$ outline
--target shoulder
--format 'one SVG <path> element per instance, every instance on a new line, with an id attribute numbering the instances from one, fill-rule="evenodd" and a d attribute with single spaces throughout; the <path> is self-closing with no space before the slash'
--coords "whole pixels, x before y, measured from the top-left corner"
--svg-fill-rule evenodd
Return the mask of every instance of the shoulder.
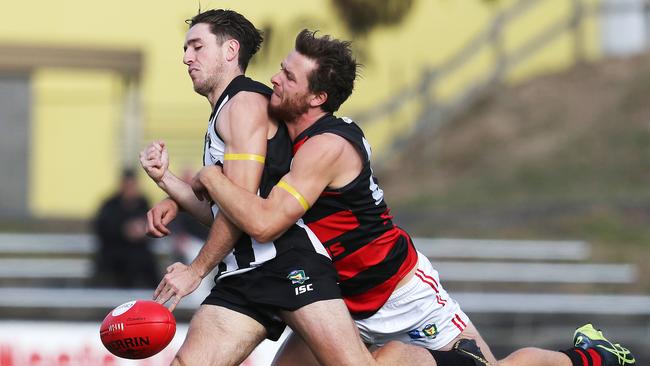
<path id="1" fill-rule="evenodd" d="M 342 136 L 330 132 L 326 132 L 314 136 L 308 139 L 301 147 L 296 154 L 296 157 L 301 156 L 309 156 L 323 160 L 329 160 L 327 161 L 335 160 L 343 155 L 350 143 Z"/>
<path id="2" fill-rule="evenodd" d="M 225 111 L 229 118 L 238 119 L 243 119 L 240 117 L 245 117 L 248 119 L 252 116 L 268 117 L 268 98 L 262 94 L 245 91 L 236 94 L 225 106 Z"/>
<path id="3" fill-rule="evenodd" d="M 230 109 L 244 110 L 248 108 L 263 108 L 265 111 L 269 102 L 269 97 L 263 94 L 257 92 L 249 91 L 241 91 L 234 95 L 227 105 Z"/>
<path id="4" fill-rule="evenodd" d="M 237 126 L 237 131 L 248 127 L 254 128 L 267 126 L 270 119 L 268 113 L 268 100 L 264 95 L 254 92 L 246 92 L 238 92 L 224 107 L 219 116 L 218 129 L 222 132 L 230 131 L 232 126 Z"/>

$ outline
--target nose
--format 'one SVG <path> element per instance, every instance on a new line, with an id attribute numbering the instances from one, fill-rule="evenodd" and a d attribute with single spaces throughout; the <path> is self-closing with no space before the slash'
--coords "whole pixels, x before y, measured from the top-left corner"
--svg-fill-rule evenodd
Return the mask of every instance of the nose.
<path id="1" fill-rule="evenodd" d="M 183 62 L 184 64 L 189 66 L 193 61 L 193 58 L 191 53 L 189 49 L 185 51 L 183 57 Z"/>
<path id="2" fill-rule="evenodd" d="M 275 74 L 271 77 L 271 83 L 275 86 L 279 86 L 279 78 L 280 72 L 279 72 Z"/>

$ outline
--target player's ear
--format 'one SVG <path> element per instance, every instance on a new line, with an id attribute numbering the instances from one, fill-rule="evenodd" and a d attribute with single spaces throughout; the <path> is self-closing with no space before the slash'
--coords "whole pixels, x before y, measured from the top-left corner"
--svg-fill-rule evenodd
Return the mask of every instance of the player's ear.
<path id="1" fill-rule="evenodd" d="M 328 97 L 327 93 L 323 91 L 311 95 L 309 102 L 311 107 L 319 107 L 327 101 L 327 97 Z"/>
<path id="2" fill-rule="evenodd" d="M 231 61 L 236 60 L 238 59 L 239 53 L 240 45 L 238 41 L 234 39 L 230 39 L 225 42 L 224 41 L 225 51 L 225 57 L 227 61 Z"/>

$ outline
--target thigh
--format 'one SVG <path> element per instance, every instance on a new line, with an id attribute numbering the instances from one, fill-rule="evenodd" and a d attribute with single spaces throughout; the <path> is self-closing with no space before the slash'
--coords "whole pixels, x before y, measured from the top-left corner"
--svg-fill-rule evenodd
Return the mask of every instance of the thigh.
<path id="1" fill-rule="evenodd" d="M 282 312 L 283 319 L 308 345 L 318 361 L 323 365 L 368 365 L 373 363 L 372 356 L 361 340 L 357 329 L 342 299 L 335 299 L 315 302 L 292 312 L 286 311 Z"/>
<path id="2" fill-rule="evenodd" d="M 437 272 L 426 257 L 419 253 L 418 266 L 412 278 L 400 287 L 395 289 L 387 301 L 375 314 L 370 317 L 356 321 L 364 341 L 380 346 L 392 341 L 398 341 L 424 347 L 433 350 L 439 350 L 458 336 L 469 322 L 469 318 L 460 308 L 459 304 L 452 298 L 448 294 L 442 286 Z"/>
<path id="3" fill-rule="evenodd" d="M 300 335 L 293 331 L 285 340 L 277 352 L 272 364 L 274 366 L 292 366 L 296 365 L 307 366 L 320 366 L 318 361 L 307 344 L 305 342 Z"/>
<path id="4" fill-rule="evenodd" d="M 266 336 L 265 328 L 258 322 L 243 314 L 223 307 L 210 305 L 202 305 L 197 311 L 192 318 L 186 338 L 176 356 L 174 364 L 191 366 L 196 365 L 240 365 L 244 360 Z"/>

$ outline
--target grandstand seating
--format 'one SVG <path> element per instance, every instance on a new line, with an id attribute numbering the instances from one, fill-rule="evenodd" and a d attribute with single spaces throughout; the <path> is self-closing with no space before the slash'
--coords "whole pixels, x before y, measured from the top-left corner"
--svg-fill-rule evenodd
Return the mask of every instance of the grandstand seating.
<path id="1" fill-rule="evenodd" d="M 650 296 L 631 294 L 629 290 L 639 275 L 636 267 L 631 264 L 594 263 L 590 262 L 591 248 L 588 243 L 576 241 L 527 241 L 436 239 L 413 238 L 419 250 L 429 257 L 439 272 L 444 286 L 471 317 L 495 347 L 497 353 L 506 352 L 516 343 L 555 346 L 549 332 L 564 332 L 570 340 L 571 328 L 596 318 L 610 327 L 627 325 L 627 329 L 637 329 L 630 336 L 643 334 L 647 342 L 649 336 L 634 324 L 650 323 Z M 129 300 L 151 298 L 153 289 L 100 289 L 88 287 L 92 272 L 92 257 L 95 246 L 92 236 L 85 234 L 0 234 L 0 318 L 50 319 L 65 320 L 99 320 L 113 307 Z M 174 313 L 180 322 L 188 321 L 193 311 L 200 303 L 202 296 L 193 296 L 183 300 Z M 169 263 L 170 245 L 169 240 L 159 240 L 155 248 L 162 265 Z M 533 329 L 536 336 L 531 339 L 521 337 L 524 331 Z"/>

